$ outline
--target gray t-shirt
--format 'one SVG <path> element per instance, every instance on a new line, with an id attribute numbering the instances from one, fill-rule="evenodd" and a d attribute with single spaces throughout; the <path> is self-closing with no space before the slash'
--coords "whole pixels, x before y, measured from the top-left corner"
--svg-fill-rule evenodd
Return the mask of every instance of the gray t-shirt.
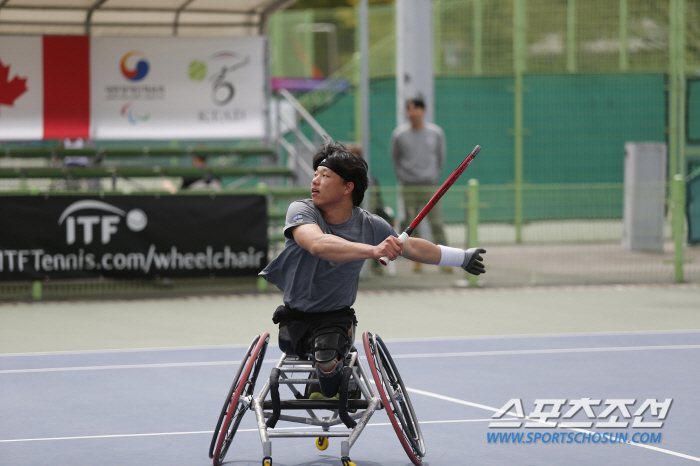
<path id="1" fill-rule="evenodd" d="M 446 146 L 444 133 L 439 126 L 426 122 L 421 130 L 414 130 L 409 123 L 402 124 L 393 131 L 391 139 L 391 155 L 397 178 L 404 185 L 413 185 L 436 184 L 440 177 L 445 161 Z"/>
<path id="2" fill-rule="evenodd" d="M 303 224 L 317 224 L 325 234 L 333 234 L 349 241 L 374 245 L 378 245 L 389 236 L 397 236 L 394 230 L 384 219 L 355 206 L 349 220 L 341 224 L 330 224 L 325 222 L 320 211 L 314 207 L 311 198 L 293 202 L 288 209 L 284 231 L 286 237 L 284 250 L 260 273 L 267 281 L 275 285 L 284 292 L 284 303 L 291 308 L 307 312 L 322 312 L 336 310 L 352 306 L 356 299 L 360 273 L 364 260 L 341 263 L 330 262 L 314 256 L 295 242 L 292 235 L 292 229 Z"/>

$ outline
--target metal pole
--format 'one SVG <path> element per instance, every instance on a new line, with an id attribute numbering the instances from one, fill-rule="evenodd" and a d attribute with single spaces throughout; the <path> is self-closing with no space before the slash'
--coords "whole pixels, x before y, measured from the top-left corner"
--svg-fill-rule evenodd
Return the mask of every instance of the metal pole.
<path id="1" fill-rule="evenodd" d="M 32 282 L 31 291 L 31 295 L 33 300 L 41 300 L 42 298 L 42 285 L 41 281 L 34 281 Z"/>
<path id="2" fill-rule="evenodd" d="M 568 0 L 567 7 L 567 70 L 570 74 L 576 72 L 576 0 Z"/>
<path id="3" fill-rule="evenodd" d="M 483 34 L 482 29 L 483 23 L 482 19 L 483 15 L 482 0 L 473 0 L 472 24 L 473 58 L 473 73 L 478 76 L 483 74 L 482 53 L 482 42 Z"/>
<path id="4" fill-rule="evenodd" d="M 514 160 L 514 198 L 515 206 L 514 219 L 516 243 L 522 243 L 523 203 L 523 94 L 523 76 L 525 69 L 525 5 L 524 0 L 514 0 L 514 9 L 513 13 L 514 29 L 513 41 L 514 59 Z"/>
<path id="5" fill-rule="evenodd" d="M 677 19 L 676 8 L 677 4 L 676 0 L 669 1 L 670 10 L 669 15 L 670 19 L 669 36 L 669 70 L 668 74 L 669 88 L 669 117 L 668 140 L 669 148 L 668 152 L 669 158 L 669 177 L 670 181 L 677 172 L 677 157 L 676 159 L 678 140 L 677 141 L 678 130 L 678 113 L 677 109 L 678 101 L 678 89 L 676 77 L 677 61 L 678 61 L 676 41 L 677 31 Z"/>
<path id="6" fill-rule="evenodd" d="M 687 170 L 685 157 L 686 147 L 686 81 L 685 70 L 686 66 L 685 59 L 685 21 L 686 15 L 685 0 L 678 0 L 678 22 L 677 26 L 678 58 L 677 68 L 678 80 L 678 137 L 679 141 L 678 150 L 678 174 L 685 176 Z"/>
<path id="7" fill-rule="evenodd" d="M 620 0 L 619 15 L 619 25 L 620 47 L 619 66 L 621 71 L 629 71 L 628 44 L 628 7 L 627 0 Z"/>
<path id="8" fill-rule="evenodd" d="M 358 139 L 361 143 L 363 157 L 367 163 L 369 168 L 368 172 L 371 176 L 369 125 L 369 87 L 368 56 L 369 52 L 368 39 L 368 0 L 361 0 L 359 6 L 359 61 L 360 67 L 359 86 L 360 90 L 359 95 L 359 109 L 357 102 L 357 92 L 356 94 L 356 133 L 359 129 L 359 137 Z M 361 273 L 361 278 L 365 278 L 369 275 L 370 263 L 365 261 Z M 364 198 L 362 207 L 366 210 L 370 210 L 371 195 Z M 374 186 L 370 189 L 377 189 Z"/>
<path id="9" fill-rule="evenodd" d="M 433 56 L 438 58 L 433 60 L 433 73 L 436 75 L 441 75 L 443 71 L 443 57 L 440 51 L 440 47 L 443 41 L 442 32 L 442 18 L 443 6 L 441 0 L 432 0 L 431 5 L 432 13 L 431 18 L 432 22 L 433 40 Z"/>
<path id="10" fill-rule="evenodd" d="M 468 196 L 468 242 L 467 247 L 470 248 L 478 247 L 478 235 L 479 213 L 479 184 L 477 179 L 469 179 Z M 469 284 L 472 288 L 478 286 L 478 277 L 467 273 Z"/>
<path id="11" fill-rule="evenodd" d="M 424 121 L 435 122 L 433 55 L 433 13 L 431 0 L 396 0 L 396 98 L 397 126 L 407 121 L 405 105 L 407 99 L 421 95 L 426 103 Z"/>
<path id="12" fill-rule="evenodd" d="M 352 81 L 353 89 L 354 121 L 354 141 L 359 144 L 362 144 L 362 119 L 363 115 L 362 104 L 362 58 L 361 45 L 362 29 L 361 22 L 362 22 L 360 5 L 358 4 L 355 9 L 355 30 L 354 39 L 355 51 L 353 55 Z"/>
<path id="13" fill-rule="evenodd" d="M 672 185 L 672 228 L 674 244 L 674 279 L 677 284 L 683 282 L 683 264 L 684 260 L 683 253 L 683 247 L 685 232 L 685 181 L 683 175 L 677 174 L 673 176 Z"/>
<path id="14" fill-rule="evenodd" d="M 361 74 L 360 78 L 361 100 L 361 136 L 363 156 L 371 170 L 370 155 L 369 118 L 369 68 L 368 54 L 369 50 L 368 41 L 368 0 L 360 0 L 360 52 L 361 56 L 360 61 Z"/>
<path id="15" fill-rule="evenodd" d="M 674 280 L 678 283 L 683 282 L 683 251 L 685 231 L 685 184 L 684 180 L 685 164 L 685 39 L 685 0 L 670 0 L 670 31 L 669 35 L 670 61 L 669 80 L 670 84 L 669 97 L 669 175 L 671 186 L 672 226 L 672 234 L 674 242 Z"/>

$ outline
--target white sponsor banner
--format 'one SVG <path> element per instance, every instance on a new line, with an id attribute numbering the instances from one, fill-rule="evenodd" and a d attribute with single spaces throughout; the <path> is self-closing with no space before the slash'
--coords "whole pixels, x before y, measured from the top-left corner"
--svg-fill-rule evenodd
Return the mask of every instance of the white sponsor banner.
<path id="1" fill-rule="evenodd" d="M 91 138 L 101 140 L 138 139 L 226 139 L 263 137 L 265 133 L 264 55 L 265 41 L 263 36 L 253 37 L 206 38 L 126 38 L 92 37 L 91 45 Z"/>
<path id="2" fill-rule="evenodd" d="M 43 138 L 43 71 L 42 38 L 38 36 L 0 36 L 0 103 L 0 140 L 39 140 Z"/>

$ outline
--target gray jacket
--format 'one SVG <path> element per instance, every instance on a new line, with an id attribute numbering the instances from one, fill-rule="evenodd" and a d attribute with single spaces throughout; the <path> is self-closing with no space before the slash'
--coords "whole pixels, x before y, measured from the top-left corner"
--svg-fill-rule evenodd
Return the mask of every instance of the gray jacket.
<path id="1" fill-rule="evenodd" d="M 393 131 L 391 139 L 391 155 L 396 175 L 402 185 L 414 185 L 437 184 L 445 162 L 446 152 L 445 138 L 442 129 L 437 125 L 425 122 L 422 130 L 414 130 L 409 123 L 402 124 Z"/>

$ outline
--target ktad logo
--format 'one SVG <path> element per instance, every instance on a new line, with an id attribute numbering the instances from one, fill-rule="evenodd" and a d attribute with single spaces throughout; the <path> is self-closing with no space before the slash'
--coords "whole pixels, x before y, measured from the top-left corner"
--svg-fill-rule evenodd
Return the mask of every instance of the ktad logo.
<path id="1" fill-rule="evenodd" d="M 249 57 L 243 57 L 231 51 L 221 51 L 212 55 L 207 59 L 213 70 L 213 74 L 209 77 L 209 81 L 212 82 L 211 95 L 213 103 L 219 106 L 224 106 L 232 101 L 236 93 L 235 87 L 228 75 L 238 69 L 246 66 L 250 61 Z M 188 70 L 188 74 L 191 80 L 196 82 L 203 81 L 206 77 L 208 72 L 207 63 L 199 60 L 194 60 L 189 65 Z"/>
<path id="2" fill-rule="evenodd" d="M 91 200 L 82 200 L 73 203 L 64 210 L 59 219 L 58 224 L 61 225 L 65 223 L 66 233 L 66 244 L 71 245 L 76 242 L 76 230 L 82 230 L 82 240 L 85 245 L 91 244 L 95 235 L 95 228 L 102 244 L 109 243 L 112 235 L 117 233 L 117 227 L 121 220 L 121 217 L 125 217 L 126 225 L 131 231 L 138 232 L 143 230 L 147 224 L 147 216 L 141 209 L 132 209 L 128 213 L 116 207 L 101 201 Z M 75 215 L 83 210 L 102 211 L 110 214 L 97 215 L 93 214 L 87 215 Z"/>

